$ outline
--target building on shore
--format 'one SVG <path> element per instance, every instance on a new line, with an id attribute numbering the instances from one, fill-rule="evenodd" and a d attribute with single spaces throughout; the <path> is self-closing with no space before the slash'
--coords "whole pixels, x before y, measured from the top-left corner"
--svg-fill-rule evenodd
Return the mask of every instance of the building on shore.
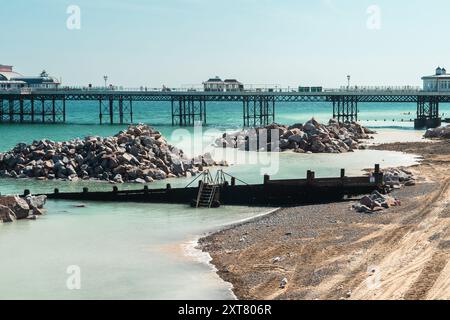
<path id="1" fill-rule="evenodd" d="M 446 70 L 447 69 L 438 67 L 436 70 L 434 75 L 422 77 L 423 83 L 423 90 L 429 92 L 450 92 L 450 74 L 447 74 Z"/>
<path id="2" fill-rule="evenodd" d="M 39 76 L 34 77 L 24 76 L 18 73 L 13 71 L 13 66 L 5 65 L 0 65 L 0 89 L 5 90 L 10 90 L 26 88 L 37 89 L 57 89 L 60 84 L 60 82 L 54 78 L 49 76 L 45 70 L 41 72 Z"/>
<path id="3" fill-rule="evenodd" d="M 238 91 L 243 91 L 244 89 L 244 85 L 240 82 L 235 79 L 227 79 L 223 81 L 222 82 L 221 78 L 216 76 L 215 78 L 212 78 L 205 82 L 203 82 L 204 90 L 205 91 L 221 92 L 225 91 L 229 92 Z"/>

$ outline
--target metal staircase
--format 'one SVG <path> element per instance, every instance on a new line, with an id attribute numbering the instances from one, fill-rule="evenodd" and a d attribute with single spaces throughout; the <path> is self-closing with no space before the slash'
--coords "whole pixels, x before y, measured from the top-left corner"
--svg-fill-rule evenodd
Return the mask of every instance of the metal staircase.
<path id="1" fill-rule="evenodd" d="M 215 195 L 219 186 L 217 185 L 213 185 L 202 182 L 200 186 L 200 187 L 197 200 L 197 208 L 202 207 L 207 208 L 211 208 L 214 198 Z"/>
<path id="2" fill-rule="evenodd" d="M 197 197 L 192 203 L 192 207 L 200 208 L 201 207 L 206 208 L 210 208 L 214 205 L 214 201 L 217 197 L 216 196 L 222 186 L 226 185 L 227 183 L 226 177 L 228 176 L 236 180 L 236 178 L 226 173 L 222 170 L 218 170 L 214 179 L 208 169 L 205 171 L 188 184 L 186 187 L 187 188 L 200 178 L 204 178 L 199 182 L 199 189 Z M 237 179 L 245 184 L 247 183 Z"/>

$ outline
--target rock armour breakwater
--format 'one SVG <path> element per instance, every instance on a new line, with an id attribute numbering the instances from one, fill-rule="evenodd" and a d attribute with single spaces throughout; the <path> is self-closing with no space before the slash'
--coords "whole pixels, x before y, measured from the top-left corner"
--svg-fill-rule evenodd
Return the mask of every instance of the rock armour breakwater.
<path id="1" fill-rule="evenodd" d="M 424 136 L 426 138 L 434 139 L 432 138 L 445 139 L 450 139 L 450 124 L 449 126 L 434 128 L 436 129 L 428 129 Z"/>
<path id="2" fill-rule="evenodd" d="M 0 153 L 0 176 L 16 178 L 35 178 L 39 180 L 45 180 L 60 179 L 74 181 L 81 179 L 85 180 L 90 179 L 106 181 L 113 183 L 133 182 L 138 183 L 147 183 L 168 178 L 194 176 L 206 166 L 217 165 L 209 153 L 192 159 L 185 156 L 182 150 L 168 144 L 161 133 L 146 125 L 132 126 L 112 137 L 89 137 L 63 142 L 56 142 L 48 140 L 35 141 L 31 144 L 20 143 L 11 151 L 4 153 Z M 224 162 L 219 165 L 226 165 Z"/>
<path id="3" fill-rule="evenodd" d="M 225 133 L 222 137 L 216 140 L 215 147 L 232 148 L 236 148 L 242 150 L 252 150 L 252 146 L 250 141 L 257 141 L 259 135 L 263 132 L 267 134 L 267 143 L 256 143 L 258 146 L 258 151 L 279 152 L 281 151 L 292 150 L 298 153 L 341 153 L 350 152 L 356 149 L 364 148 L 360 141 L 364 139 L 370 139 L 370 134 L 377 133 L 354 122 L 348 123 L 341 123 L 333 119 L 329 121 L 328 125 L 319 124 L 314 118 L 304 124 L 297 124 L 290 126 L 280 125 L 275 123 L 261 128 L 246 130 L 229 134 Z M 278 132 L 279 141 L 273 141 L 273 132 Z"/>

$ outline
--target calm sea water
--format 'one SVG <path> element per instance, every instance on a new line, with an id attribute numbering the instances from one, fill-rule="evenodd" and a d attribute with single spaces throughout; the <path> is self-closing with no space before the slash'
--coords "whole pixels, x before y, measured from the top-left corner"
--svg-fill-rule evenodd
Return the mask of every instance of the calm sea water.
<path id="1" fill-rule="evenodd" d="M 232 298 L 229 285 L 221 281 L 207 264 L 207 257 L 192 249 L 191 243 L 200 235 L 236 221 L 267 212 L 268 208 L 225 207 L 214 210 L 196 210 L 180 205 L 86 203 L 86 208 L 76 208 L 77 203 L 65 201 L 49 201 L 47 215 L 36 221 L 22 221 L 12 224 L 0 224 L 0 254 L 4 263 L 0 264 L 0 298 L 49 299 L 53 298 L 72 299 L 224 299 Z M 232 165 L 225 170 L 248 183 L 261 183 L 263 173 L 272 172 L 274 178 L 304 177 L 309 169 L 315 170 L 318 176 L 336 176 L 343 167 L 351 175 L 361 174 L 361 170 L 379 163 L 383 166 L 408 165 L 417 161 L 413 156 L 390 152 L 368 151 L 338 155 L 256 154 L 230 151 L 225 156 Z M 60 141 L 88 135 L 113 135 L 127 126 L 97 126 L 97 104 L 71 103 L 68 107 L 68 125 L 0 125 L 0 151 L 7 150 L 19 142 L 31 142 L 37 139 L 47 138 Z M 380 128 L 379 141 L 406 140 L 419 140 L 422 133 L 411 130 L 411 124 L 404 121 L 413 118 L 414 105 L 379 105 L 377 110 L 373 105 L 360 105 L 362 122 Z M 143 122 L 155 126 L 173 143 L 186 150 L 188 154 L 194 154 L 197 143 L 180 139 L 180 133 L 170 126 L 170 107 L 163 103 L 143 104 L 134 105 L 135 122 Z M 75 183 L 2 179 L 0 183 L 0 193 L 5 194 L 20 193 L 26 188 L 36 192 L 52 191 L 56 186 L 62 190 L 80 190 L 86 185 L 92 190 L 111 190 L 111 185 L 104 183 L 83 182 Z M 328 104 L 278 104 L 277 122 L 287 124 L 303 122 L 314 116 L 321 121 L 328 121 L 331 110 Z M 241 126 L 241 104 L 210 104 L 208 106 L 208 129 L 233 130 Z M 78 266 L 81 271 L 81 290 L 69 290 L 65 284 L 70 275 L 66 273 L 68 266 Z M 191 179 L 173 179 L 149 185 L 153 189 L 169 182 L 174 186 L 186 186 Z M 207 133 L 201 142 L 205 151 L 215 151 L 210 145 L 216 133 Z M 125 185 L 120 188 L 136 188 L 136 185 Z M 443 113 L 450 113 L 449 109 L 443 109 Z"/>

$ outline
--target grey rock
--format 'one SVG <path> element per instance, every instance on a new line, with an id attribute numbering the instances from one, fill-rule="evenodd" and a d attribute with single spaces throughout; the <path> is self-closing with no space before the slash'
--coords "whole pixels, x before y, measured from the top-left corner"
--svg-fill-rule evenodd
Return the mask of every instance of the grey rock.
<path id="1" fill-rule="evenodd" d="M 25 199 L 31 209 L 35 208 L 40 209 L 41 209 L 45 206 L 47 199 L 48 198 L 44 195 L 37 196 L 29 195 L 28 195 Z"/>
<path id="2" fill-rule="evenodd" d="M 15 220 L 15 216 L 13 211 L 8 207 L 3 205 L 0 205 L 0 222 L 6 223 L 10 223 L 14 221 Z"/>

